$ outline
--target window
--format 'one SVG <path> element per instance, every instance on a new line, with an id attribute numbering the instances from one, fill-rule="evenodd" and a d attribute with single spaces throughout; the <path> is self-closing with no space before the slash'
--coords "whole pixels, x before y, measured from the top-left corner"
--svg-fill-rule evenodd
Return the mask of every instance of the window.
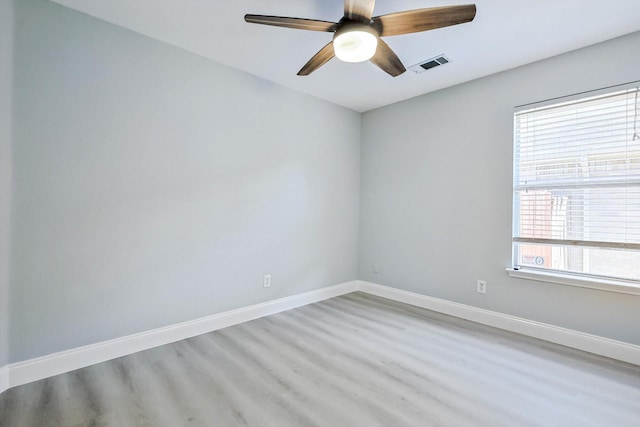
<path id="1" fill-rule="evenodd" d="M 514 268 L 550 273 L 567 273 L 595 279 L 617 279 L 640 281 L 640 111 L 639 88 L 630 88 L 595 96 L 518 111 L 514 114 L 513 248 Z"/>

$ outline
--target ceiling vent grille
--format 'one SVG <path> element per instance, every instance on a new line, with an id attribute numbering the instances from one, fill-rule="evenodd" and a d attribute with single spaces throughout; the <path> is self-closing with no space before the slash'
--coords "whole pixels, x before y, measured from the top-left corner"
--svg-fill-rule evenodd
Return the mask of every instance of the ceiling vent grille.
<path id="1" fill-rule="evenodd" d="M 424 61 L 407 68 L 416 73 L 421 73 L 430 69 L 446 64 L 451 61 L 443 55 L 439 55 L 435 57 Z"/>

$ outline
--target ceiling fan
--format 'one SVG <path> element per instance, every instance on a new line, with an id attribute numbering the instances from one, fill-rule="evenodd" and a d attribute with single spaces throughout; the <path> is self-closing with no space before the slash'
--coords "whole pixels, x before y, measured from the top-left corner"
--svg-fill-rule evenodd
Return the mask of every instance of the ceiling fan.
<path id="1" fill-rule="evenodd" d="M 299 18 L 246 14 L 244 18 L 246 22 L 251 23 L 322 32 L 334 32 L 333 39 L 311 58 L 296 75 L 307 76 L 336 56 L 345 62 L 360 62 L 369 60 L 394 78 L 407 70 L 396 54 L 380 37 L 393 36 L 425 31 L 472 21 L 477 13 L 475 4 L 428 8 L 411 10 L 372 17 L 376 0 L 344 0 L 344 17 L 337 23 L 327 21 Z"/>

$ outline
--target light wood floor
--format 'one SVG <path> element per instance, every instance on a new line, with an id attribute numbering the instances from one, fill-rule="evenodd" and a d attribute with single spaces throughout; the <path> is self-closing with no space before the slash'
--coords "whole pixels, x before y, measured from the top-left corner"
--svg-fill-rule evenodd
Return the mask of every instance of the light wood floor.
<path id="1" fill-rule="evenodd" d="M 492 426 L 523 427 L 527 426 L 580 427 L 595 426 L 640 427 L 640 367 L 610 360 L 364 294 L 354 293 L 71 372 L 8 390 L 0 399 L 0 426 L 173 426 L 271 426 L 275 427 L 338 426 Z"/>

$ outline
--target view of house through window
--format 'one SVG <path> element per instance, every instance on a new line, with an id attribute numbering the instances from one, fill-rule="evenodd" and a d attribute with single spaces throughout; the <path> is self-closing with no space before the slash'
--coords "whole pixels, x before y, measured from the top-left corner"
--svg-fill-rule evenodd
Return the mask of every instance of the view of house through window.
<path id="1" fill-rule="evenodd" d="M 513 237 L 514 265 L 523 268 L 548 270 L 636 280 L 640 280 L 640 105 L 639 88 L 630 88 L 587 98 L 554 104 L 516 112 L 514 118 L 514 154 Z"/>

